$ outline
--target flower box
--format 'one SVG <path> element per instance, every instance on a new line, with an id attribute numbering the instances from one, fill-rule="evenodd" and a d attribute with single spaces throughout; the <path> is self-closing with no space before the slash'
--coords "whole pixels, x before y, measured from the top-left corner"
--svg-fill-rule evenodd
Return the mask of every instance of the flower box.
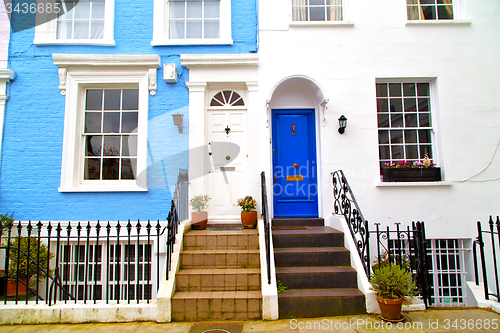
<path id="1" fill-rule="evenodd" d="M 383 169 L 383 182 L 430 182 L 441 181 L 441 169 L 438 167 L 434 167 L 432 168 L 387 168 Z"/>

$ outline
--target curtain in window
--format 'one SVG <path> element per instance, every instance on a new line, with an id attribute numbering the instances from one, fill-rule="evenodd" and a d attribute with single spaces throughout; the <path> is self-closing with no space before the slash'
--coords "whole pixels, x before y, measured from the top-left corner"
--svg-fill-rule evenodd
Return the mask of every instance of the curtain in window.
<path id="1" fill-rule="evenodd" d="M 453 11 L 452 0 L 443 0 L 443 3 L 447 5 L 447 6 L 444 7 L 446 10 L 448 14 L 448 17 L 453 18 Z"/>
<path id="2" fill-rule="evenodd" d="M 339 21 L 343 20 L 343 16 L 342 9 L 343 9 L 342 4 L 342 0 L 327 0 L 327 5 L 334 5 L 331 7 L 329 7 L 330 12 L 329 15 L 329 20 Z"/>
<path id="3" fill-rule="evenodd" d="M 417 20 L 422 19 L 420 20 L 425 20 L 425 18 L 422 7 L 419 4 L 419 0 L 407 0 L 407 6 L 408 20 Z"/>
<path id="4" fill-rule="evenodd" d="M 292 20 L 295 21 L 307 21 L 307 14 L 306 9 L 307 11 L 306 4 L 306 0 L 292 0 Z"/>

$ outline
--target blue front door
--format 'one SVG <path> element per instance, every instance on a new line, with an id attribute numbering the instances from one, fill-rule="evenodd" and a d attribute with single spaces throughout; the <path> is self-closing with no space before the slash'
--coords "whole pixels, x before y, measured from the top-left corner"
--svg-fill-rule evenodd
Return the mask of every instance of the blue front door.
<path id="1" fill-rule="evenodd" d="M 318 192 L 316 160 L 315 123 L 315 111 L 310 109 L 302 110 L 272 110 L 272 139 L 273 161 L 273 193 L 274 217 L 318 217 Z"/>

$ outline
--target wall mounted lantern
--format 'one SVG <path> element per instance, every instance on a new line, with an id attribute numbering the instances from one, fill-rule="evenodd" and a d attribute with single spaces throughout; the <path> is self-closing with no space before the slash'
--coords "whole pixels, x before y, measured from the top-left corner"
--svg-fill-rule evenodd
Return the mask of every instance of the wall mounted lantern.
<path id="1" fill-rule="evenodd" d="M 177 113 L 176 114 L 172 114 L 173 119 L 175 127 L 176 126 L 178 126 L 178 131 L 179 133 L 183 133 L 183 114 Z"/>
<path id="2" fill-rule="evenodd" d="M 339 127 L 338 131 L 341 135 L 342 134 L 346 131 L 345 130 L 347 122 L 347 118 L 343 115 L 340 115 L 342 116 L 338 119 L 339 121 Z"/>

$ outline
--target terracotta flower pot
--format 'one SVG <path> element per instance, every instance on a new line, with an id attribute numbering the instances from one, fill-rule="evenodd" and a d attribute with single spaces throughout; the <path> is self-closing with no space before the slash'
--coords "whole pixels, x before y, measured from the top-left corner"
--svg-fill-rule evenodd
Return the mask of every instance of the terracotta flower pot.
<path id="1" fill-rule="evenodd" d="M 202 211 L 200 212 L 193 212 L 191 213 L 192 227 L 193 230 L 205 230 L 208 222 L 208 212 L 206 211 Z"/>
<path id="2" fill-rule="evenodd" d="M 251 211 L 249 212 L 241 212 L 241 219 L 243 226 L 243 228 L 252 229 L 256 228 L 257 220 L 257 211 Z"/>
<path id="3" fill-rule="evenodd" d="M 401 312 L 402 304 L 404 300 L 403 298 L 399 299 L 386 299 L 375 296 L 378 302 L 381 310 L 381 318 L 386 321 L 395 322 L 404 320 L 404 316 L 402 316 Z"/>
<path id="4" fill-rule="evenodd" d="M 20 295 L 26 294 L 26 285 L 14 279 L 9 279 L 7 283 L 7 296 L 16 296 L 16 284 L 17 286 L 17 294 Z M 26 277 L 20 277 L 18 278 L 27 284 L 28 284 L 28 278 Z"/>

